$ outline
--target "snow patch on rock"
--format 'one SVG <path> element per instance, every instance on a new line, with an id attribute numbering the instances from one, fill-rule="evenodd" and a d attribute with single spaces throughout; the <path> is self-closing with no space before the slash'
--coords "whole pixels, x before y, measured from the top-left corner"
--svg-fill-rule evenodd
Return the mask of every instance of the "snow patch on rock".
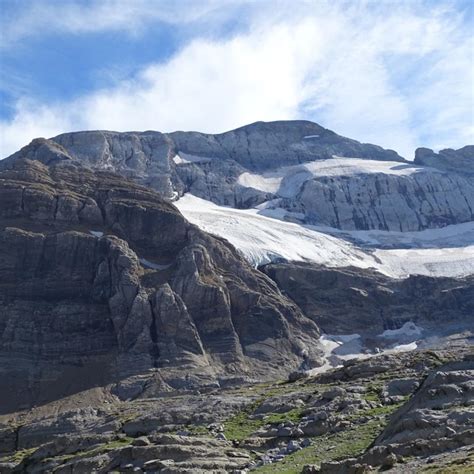
<path id="1" fill-rule="evenodd" d="M 410 321 L 405 323 L 402 327 L 392 330 L 385 330 L 380 336 L 384 338 L 389 338 L 391 339 L 405 337 L 419 337 L 423 334 L 423 329 L 415 324 L 414 322 Z"/>
<path id="2" fill-rule="evenodd" d="M 304 182 L 315 177 L 328 176 L 353 176 L 359 174 L 381 173 L 402 176 L 423 172 L 440 172 L 432 168 L 416 166 L 412 164 L 387 161 L 378 161 L 354 158 L 335 157 L 331 159 L 318 160 L 299 165 L 280 168 L 274 171 L 260 174 L 246 172 L 241 174 L 238 179 L 238 183 L 246 187 L 250 187 L 262 191 L 276 193 L 284 197 L 291 197 L 296 195 Z M 309 136 L 303 138 L 311 138 L 317 136 Z"/>
<path id="3" fill-rule="evenodd" d="M 212 160 L 210 158 L 198 156 L 182 152 L 181 152 L 173 157 L 173 162 L 177 165 L 187 164 L 192 163 L 204 163 L 209 162 Z"/>

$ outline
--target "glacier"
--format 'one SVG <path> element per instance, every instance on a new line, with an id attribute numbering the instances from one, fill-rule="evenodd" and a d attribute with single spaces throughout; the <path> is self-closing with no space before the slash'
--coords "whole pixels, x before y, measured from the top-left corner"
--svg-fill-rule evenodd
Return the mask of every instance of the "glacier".
<path id="1" fill-rule="evenodd" d="M 366 269 L 371 268 L 393 278 L 405 278 L 412 274 L 441 277 L 463 277 L 474 273 L 474 222 L 453 225 L 438 229 L 430 229 L 414 232 L 370 231 L 342 231 L 338 229 L 321 226 L 307 226 L 262 215 L 258 209 L 237 209 L 221 206 L 188 193 L 174 203 L 187 219 L 202 229 L 226 239 L 236 247 L 252 265 L 257 266 L 283 259 L 289 261 L 307 261 L 331 267 L 343 267 L 352 266 Z M 389 241 L 392 248 L 383 248 Z"/>

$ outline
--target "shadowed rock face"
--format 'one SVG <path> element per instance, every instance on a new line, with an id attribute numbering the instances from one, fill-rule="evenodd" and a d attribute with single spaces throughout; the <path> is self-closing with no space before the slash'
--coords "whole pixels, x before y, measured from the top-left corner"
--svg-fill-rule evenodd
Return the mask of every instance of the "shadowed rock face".
<path id="1" fill-rule="evenodd" d="M 120 381 L 152 369 L 160 373 L 160 384 L 170 387 L 183 386 L 185 373 L 197 384 L 231 376 L 271 377 L 291 370 L 301 364 L 303 352 L 316 364 L 318 357 L 318 329 L 297 307 L 282 295 L 270 279 L 247 264 L 227 242 L 206 234 L 189 224 L 173 205 L 162 200 L 158 194 L 108 172 L 95 172 L 78 165 L 61 146 L 41 139 L 23 149 L 22 153 L 0 163 L 0 356 L 1 360 L 0 405 L 4 411 L 16 409 L 22 404 L 39 403 L 96 385 Z"/>
<path id="2" fill-rule="evenodd" d="M 414 275 L 402 280 L 392 279 L 375 271 L 352 268 L 327 268 L 315 264 L 291 262 L 265 265 L 262 270 L 276 282 L 281 290 L 295 301 L 309 318 L 314 320 L 324 332 L 331 334 L 348 334 L 357 333 L 368 336 L 380 334 L 387 329 L 396 329 L 411 321 L 424 328 L 442 330 L 450 325 L 457 324 L 464 328 L 472 326 L 472 316 L 474 312 L 474 276 L 457 279 L 451 278 L 436 278 Z"/>

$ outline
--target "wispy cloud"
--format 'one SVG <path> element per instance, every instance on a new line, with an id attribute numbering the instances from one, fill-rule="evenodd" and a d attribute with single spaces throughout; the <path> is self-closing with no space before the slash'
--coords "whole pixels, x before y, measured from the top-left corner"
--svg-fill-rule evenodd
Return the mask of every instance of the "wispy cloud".
<path id="1" fill-rule="evenodd" d="M 29 98 L 19 99 L 13 119 L 0 123 L 2 156 L 6 156 L 36 136 L 50 136 L 67 131 L 85 129 L 142 130 L 162 130 L 191 129 L 210 132 L 221 132 L 253 121 L 301 118 L 312 119 L 342 134 L 395 149 L 410 158 L 416 146 L 461 146 L 472 139 L 474 100 L 472 89 L 473 78 L 472 36 L 462 14 L 448 4 L 428 7 L 412 2 L 366 2 L 331 5 L 325 2 L 257 2 L 245 31 L 225 39 L 195 38 L 166 62 L 146 66 L 132 79 L 121 81 L 111 88 L 91 92 L 73 101 L 53 104 L 40 104 Z M 134 9 L 140 4 L 143 12 L 164 2 L 124 2 L 137 18 L 131 31 L 144 20 Z M 192 18 L 213 10 L 218 17 L 216 3 L 206 2 L 205 7 L 185 14 Z M 68 27 L 80 31 L 85 27 L 76 14 Z M 113 8 L 114 2 L 99 2 L 95 8 Z M 122 10 L 114 20 L 114 28 L 121 24 Z M 166 10 L 166 21 L 173 21 L 173 14 Z M 93 28 L 105 28 L 100 19 Z"/>
<path id="2" fill-rule="evenodd" d="M 210 21 L 219 12 L 225 11 L 222 8 L 236 3 L 232 0 L 205 0 L 201 1 L 189 0 L 182 0 L 178 2 L 174 0 L 92 0 L 88 1 L 72 0 L 32 0 L 17 3 L 13 9 L 3 13 L 0 17 L 2 43 L 4 47 L 13 45 L 26 38 L 47 34 L 61 33 L 74 34 L 91 33 L 107 31 L 119 31 L 138 36 L 144 29 L 149 27 L 158 21 L 173 24 L 179 24 L 195 22 L 205 18 Z"/>

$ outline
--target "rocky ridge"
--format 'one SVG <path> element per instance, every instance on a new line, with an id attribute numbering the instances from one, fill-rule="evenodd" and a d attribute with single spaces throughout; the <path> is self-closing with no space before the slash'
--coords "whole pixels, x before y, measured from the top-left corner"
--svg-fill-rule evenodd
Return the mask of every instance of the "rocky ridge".
<path id="1" fill-rule="evenodd" d="M 406 161 L 394 152 L 343 137 L 314 123 L 305 121 L 282 121 L 278 122 L 258 122 L 226 133 L 214 135 L 192 132 L 161 133 L 152 131 L 123 133 L 103 131 L 67 133 L 52 139 L 62 155 L 94 169 L 114 171 L 156 190 L 168 199 L 178 199 L 185 191 L 222 205 L 240 208 L 250 208 L 267 203 L 268 208 L 283 208 L 304 223 L 327 225 L 344 229 L 373 229 L 409 231 L 438 227 L 473 220 L 474 188 L 469 176 L 473 160 L 472 145 L 459 150 L 443 150 L 438 156 L 426 149 L 418 149 L 414 164 Z M 382 171 L 341 171 L 328 175 L 319 169 L 313 170 L 311 165 L 334 159 L 350 162 L 352 158 L 375 163 L 384 163 L 392 169 L 389 173 Z M 275 181 L 275 175 L 280 177 L 281 185 L 261 186 L 260 181 Z M 287 182 L 297 177 L 289 196 Z M 258 179 L 252 182 L 242 178 L 250 174 Z M 43 160 L 39 146 L 36 159 Z"/>
<path id="2" fill-rule="evenodd" d="M 414 160 L 415 164 L 430 166 L 444 171 L 453 172 L 470 175 L 474 175 L 474 164 L 473 160 L 474 150 L 474 145 L 468 145 L 457 150 L 451 149 L 444 149 L 436 153 L 432 150 L 427 148 L 418 148 L 416 151 Z"/>

